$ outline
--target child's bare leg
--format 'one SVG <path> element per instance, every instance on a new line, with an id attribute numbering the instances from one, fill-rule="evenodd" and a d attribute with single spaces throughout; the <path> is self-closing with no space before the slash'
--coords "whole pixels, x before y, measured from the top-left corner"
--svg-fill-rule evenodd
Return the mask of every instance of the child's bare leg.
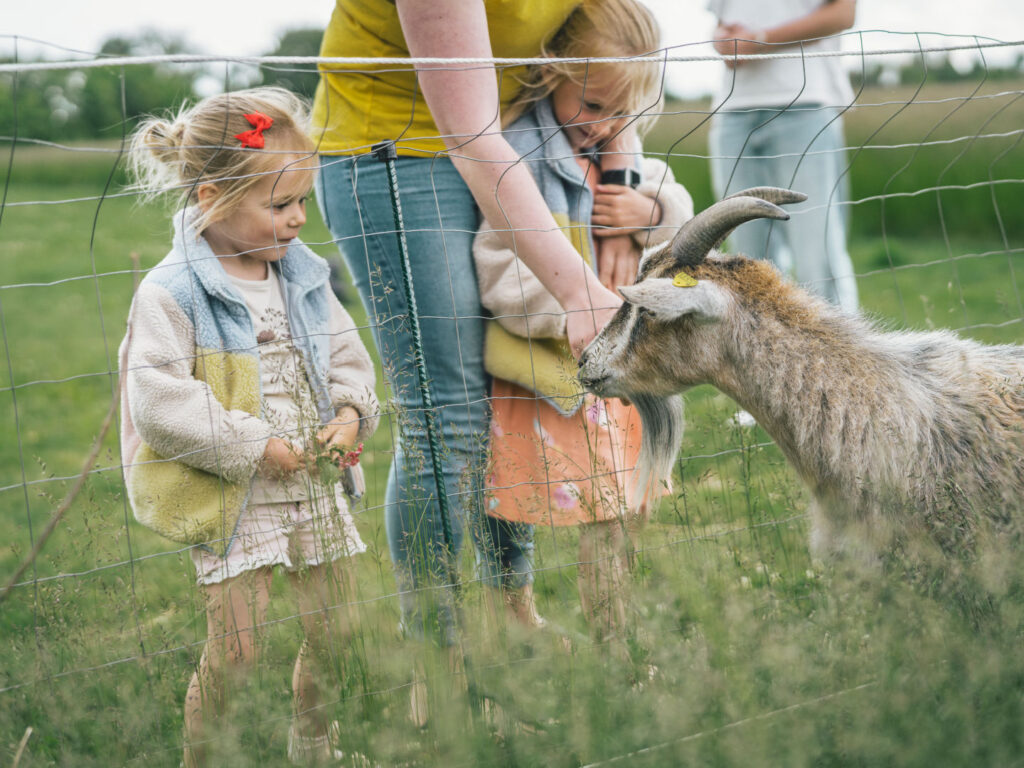
<path id="1" fill-rule="evenodd" d="M 613 520 L 582 525 L 580 529 L 580 544 L 578 574 L 578 586 L 583 613 L 589 624 L 592 635 L 598 642 L 622 636 L 626 621 L 627 575 L 623 556 L 626 544 L 626 537 L 621 522 Z"/>
<path id="2" fill-rule="evenodd" d="M 351 634 L 355 622 L 351 606 L 354 595 L 354 580 L 344 558 L 331 563 L 315 566 L 290 575 L 302 623 L 305 640 L 296 659 L 292 682 L 295 732 L 300 736 L 316 738 L 327 736 L 331 718 L 322 707 L 321 687 L 327 681 L 336 680 L 346 672 L 342 667 L 344 661 L 340 653 Z"/>
<path id="3" fill-rule="evenodd" d="M 456 643 L 437 650 L 426 644 L 422 644 L 416 651 L 417 656 L 413 670 L 413 678 L 410 689 L 410 718 L 413 724 L 420 728 L 425 728 L 429 725 L 431 712 L 449 712 L 453 698 L 466 696 L 468 682 L 464 662 L 464 652 L 460 644 Z"/>
<path id="4" fill-rule="evenodd" d="M 507 612 L 519 623 L 527 627 L 535 628 L 543 626 L 544 622 L 537 610 L 532 583 L 519 588 L 507 588 L 502 591 Z"/>
<path id="5" fill-rule="evenodd" d="M 478 564 L 486 581 L 492 588 L 487 590 L 486 600 L 490 607 L 492 617 L 498 625 L 509 618 L 521 625 L 531 628 L 543 626 L 544 622 L 537 611 L 531 579 L 532 557 L 534 546 L 532 525 L 514 522 L 488 516 L 480 524 L 480 531 L 474 531 L 478 546 Z"/>
<path id="6" fill-rule="evenodd" d="M 505 627 L 509 621 L 528 628 L 538 628 L 544 626 L 545 622 L 537 610 L 532 584 L 521 587 L 510 587 L 490 588 L 485 591 L 485 604 L 488 610 L 489 619 L 496 630 Z"/>
<path id="7" fill-rule="evenodd" d="M 294 709 L 296 730 L 300 735 L 316 737 L 327 735 L 331 719 L 321 706 L 322 700 L 321 688 L 326 681 L 335 680 L 344 672 L 340 669 L 342 661 L 339 651 L 344 647 L 354 625 L 351 604 L 355 590 L 352 574 L 344 558 L 321 565 L 315 565 L 290 575 L 302 623 L 302 630 L 305 640 L 295 660 L 295 668 L 292 675 L 292 704 Z"/>
<path id="8" fill-rule="evenodd" d="M 634 572 L 636 556 L 635 543 L 639 538 L 650 517 L 650 505 L 645 499 L 634 514 L 629 515 L 625 521 L 625 538 L 622 550 L 622 557 L 624 565 L 629 573 Z"/>
<path id="9" fill-rule="evenodd" d="M 183 762 L 187 768 L 197 768 L 205 764 L 204 740 L 216 731 L 205 727 L 223 713 L 231 687 L 240 679 L 244 679 L 254 667 L 257 658 L 259 627 L 265 619 L 268 604 L 271 573 L 270 568 L 263 568 L 202 588 L 206 601 L 207 625 L 207 639 L 198 669 L 193 675 L 186 694 L 184 712 L 186 739 Z"/>

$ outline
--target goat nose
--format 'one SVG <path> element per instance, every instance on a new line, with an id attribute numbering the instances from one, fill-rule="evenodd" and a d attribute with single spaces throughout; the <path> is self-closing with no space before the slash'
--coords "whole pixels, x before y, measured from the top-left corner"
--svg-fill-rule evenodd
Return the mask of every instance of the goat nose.
<path id="1" fill-rule="evenodd" d="M 578 368 L 582 369 L 586 365 L 587 359 L 587 352 L 585 349 L 581 354 L 578 360 Z"/>

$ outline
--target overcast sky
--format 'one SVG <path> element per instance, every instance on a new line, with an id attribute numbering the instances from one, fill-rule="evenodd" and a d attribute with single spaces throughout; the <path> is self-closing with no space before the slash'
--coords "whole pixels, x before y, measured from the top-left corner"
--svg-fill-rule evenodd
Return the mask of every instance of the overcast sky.
<path id="1" fill-rule="evenodd" d="M 197 52 L 215 55 L 258 55 L 272 49 L 280 32 L 290 28 L 324 26 L 334 4 L 328 0 L 255 3 L 221 0 L 25 0 L 0 0 L 0 55 L 7 57 L 13 53 L 13 36 L 39 39 L 51 45 L 41 47 L 19 39 L 19 56 L 72 57 L 59 47 L 94 52 L 104 40 L 116 34 L 131 35 L 147 27 L 182 36 Z M 960 35 L 978 35 L 1008 41 L 1024 41 L 1024 4 L 1019 0 L 861 0 L 858 6 L 858 30 L 886 30 L 890 32 L 930 32 Z M 683 45 L 708 40 L 715 20 L 705 9 L 706 0 L 644 0 L 659 18 L 665 45 Z M 677 65 L 671 75 L 671 90 L 678 93 L 706 91 L 717 78 L 720 64 Z M 875 34 L 865 38 L 870 50 L 916 46 L 913 36 Z M 711 53 L 709 46 L 695 46 L 679 53 L 702 55 Z M 924 45 L 940 45 L 943 39 L 927 37 Z M 1012 49 L 1013 56 L 1024 51 L 1021 47 Z"/>

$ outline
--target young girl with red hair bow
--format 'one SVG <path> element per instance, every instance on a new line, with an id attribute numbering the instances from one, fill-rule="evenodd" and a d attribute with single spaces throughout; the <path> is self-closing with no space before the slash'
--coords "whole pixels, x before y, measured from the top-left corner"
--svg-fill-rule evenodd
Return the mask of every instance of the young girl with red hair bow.
<path id="1" fill-rule="evenodd" d="M 185 699 L 185 766 L 235 761 L 211 752 L 219 729 L 211 727 L 255 665 L 275 566 L 288 573 L 305 639 L 294 665 L 293 714 L 287 754 L 294 763 L 318 763 L 340 757 L 337 741 L 343 731 L 325 717 L 318 683 L 346 667 L 335 659 L 351 629 L 352 580 L 347 558 L 365 550 L 345 499 L 359 494 L 358 453 L 377 423 L 374 368 L 352 320 L 330 290 L 328 264 L 299 241 L 318 158 L 307 135 L 307 108 L 297 97 L 281 89 L 261 88 L 211 97 L 168 118 L 150 118 L 134 134 L 131 157 L 137 188 L 147 198 L 172 189 L 179 192 L 173 249 L 143 280 L 134 298 L 120 356 L 123 391 L 122 451 L 129 499 L 139 521 L 173 540 L 189 544 L 206 605 L 207 641 Z"/>

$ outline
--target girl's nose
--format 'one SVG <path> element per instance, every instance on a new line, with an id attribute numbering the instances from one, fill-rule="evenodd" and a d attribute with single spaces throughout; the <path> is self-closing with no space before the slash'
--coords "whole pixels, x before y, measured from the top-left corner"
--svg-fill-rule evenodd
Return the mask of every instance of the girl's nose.
<path id="1" fill-rule="evenodd" d="M 304 206 L 300 203 L 297 202 L 290 206 L 289 207 L 289 213 L 288 222 L 291 227 L 300 228 L 306 223 L 306 214 Z"/>
<path id="2" fill-rule="evenodd" d="M 618 121 L 613 118 L 609 118 L 605 117 L 597 120 L 594 125 L 594 134 L 602 141 L 609 139 L 617 132 L 618 126 Z"/>

